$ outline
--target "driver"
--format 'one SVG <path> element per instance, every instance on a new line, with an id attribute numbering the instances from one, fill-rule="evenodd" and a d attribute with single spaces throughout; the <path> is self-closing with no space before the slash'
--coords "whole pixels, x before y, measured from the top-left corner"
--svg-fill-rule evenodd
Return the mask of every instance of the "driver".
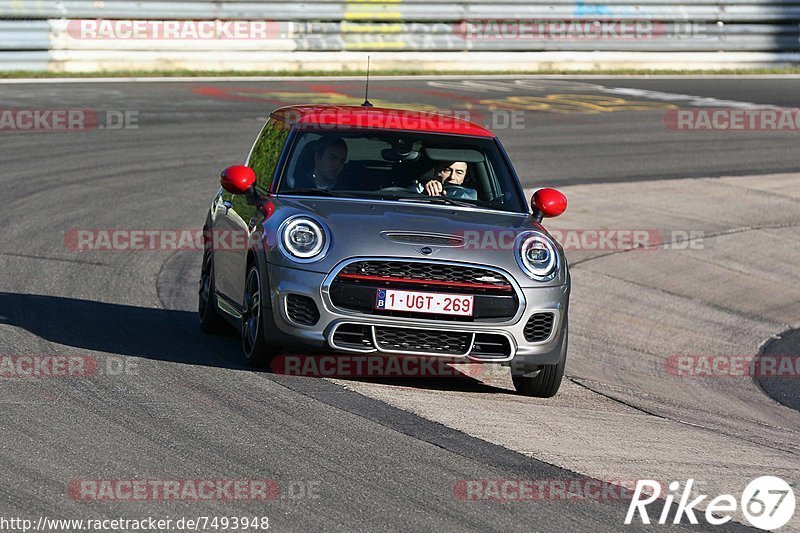
<path id="1" fill-rule="evenodd" d="M 473 189 L 464 187 L 464 182 L 467 177 L 468 170 L 468 166 L 466 162 L 449 162 L 445 161 L 437 164 L 434 168 L 434 178 L 425 183 L 422 191 L 431 196 L 449 195 L 444 187 L 453 186 L 459 186 L 458 190 L 451 190 L 450 196 L 457 198 L 461 198 L 477 200 L 477 192 Z"/>

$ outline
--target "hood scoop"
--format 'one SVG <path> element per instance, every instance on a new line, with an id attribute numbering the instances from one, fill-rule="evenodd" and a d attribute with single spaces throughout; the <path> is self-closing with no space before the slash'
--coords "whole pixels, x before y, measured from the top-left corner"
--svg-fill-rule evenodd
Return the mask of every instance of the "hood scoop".
<path id="1" fill-rule="evenodd" d="M 420 246 L 455 247 L 463 247 L 466 241 L 464 237 L 459 235 L 430 233 L 424 232 L 411 232 L 389 231 L 383 231 L 380 235 L 387 240 L 401 244 Z"/>

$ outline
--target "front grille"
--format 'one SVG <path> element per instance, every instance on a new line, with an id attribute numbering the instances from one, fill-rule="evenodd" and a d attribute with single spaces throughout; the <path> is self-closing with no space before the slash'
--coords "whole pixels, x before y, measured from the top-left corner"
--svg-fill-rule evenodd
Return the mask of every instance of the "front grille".
<path id="1" fill-rule="evenodd" d="M 545 340 L 550 337 L 552 331 L 554 319 L 554 313 L 539 313 L 533 314 L 527 323 L 524 329 L 524 337 L 529 342 L 540 342 Z"/>
<path id="2" fill-rule="evenodd" d="M 494 358 L 501 359 L 508 357 L 511 353 L 511 347 L 509 339 L 506 336 L 497 334 L 477 333 L 475 337 L 473 348 L 470 355 L 477 358 L 486 359 L 490 359 Z"/>
<path id="3" fill-rule="evenodd" d="M 314 300 L 306 296 L 291 294 L 286 297 L 287 316 L 295 323 L 308 326 L 313 326 L 318 322 L 320 315 Z"/>
<path id="4" fill-rule="evenodd" d="M 371 336 L 371 326 L 358 324 L 344 324 L 337 328 L 332 338 L 334 343 L 337 347 L 349 349 L 364 350 L 374 348 Z"/>
<path id="5" fill-rule="evenodd" d="M 403 244 L 416 245 L 441 246 L 446 247 L 459 247 L 464 246 L 466 240 L 462 237 L 457 235 L 442 235 L 417 233 L 384 232 L 384 237 L 391 241 Z"/>
<path id="6" fill-rule="evenodd" d="M 454 322 L 500 322 L 508 320 L 515 316 L 519 308 L 519 299 L 506 275 L 488 269 L 470 266 L 417 261 L 366 260 L 352 263 L 343 268 L 332 282 L 329 293 L 332 302 L 336 307 L 368 314 L 409 318 L 421 318 Z M 474 296 L 473 315 L 469 316 L 424 314 L 410 311 L 390 311 L 375 309 L 377 290 L 386 288 L 404 290 L 470 295 Z"/>
<path id="7" fill-rule="evenodd" d="M 472 338 L 472 333 L 428 330 L 418 329 L 375 326 L 375 336 L 378 346 L 383 350 L 414 353 L 419 352 L 453 355 L 463 355 L 468 352 Z"/>
<path id="8" fill-rule="evenodd" d="M 512 286 L 504 276 L 491 270 L 469 266 L 423 262 L 384 261 L 362 261 L 352 263 L 344 268 L 339 275 L 346 278 L 359 279 L 354 276 L 366 276 L 381 279 L 385 281 L 415 282 L 419 285 L 427 281 L 441 288 L 440 282 L 450 283 L 456 286 L 469 286 L 474 289 L 499 289 L 505 291 L 512 291 Z"/>

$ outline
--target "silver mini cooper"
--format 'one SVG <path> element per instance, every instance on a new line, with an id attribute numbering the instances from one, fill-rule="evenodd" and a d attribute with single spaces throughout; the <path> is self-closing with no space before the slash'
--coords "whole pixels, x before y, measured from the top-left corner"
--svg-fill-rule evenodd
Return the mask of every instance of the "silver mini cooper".
<path id="1" fill-rule="evenodd" d="M 210 334 L 238 328 L 245 356 L 252 365 L 267 366 L 274 355 L 283 352 L 420 356 L 464 362 L 510 365 L 514 385 L 521 395 L 552 397 L 560 386 L 566 361 L 570 278 L 563 250 L 541 225 L 542 218 L 556 216 L 566 210 L 566 198 L 555 189 L 538 189 L 529 204 L 508 157 L 495 135 L 476 124 L 441 115 L 361 106 L 289 106 L 274 111 L 253 144 L 245 164 L 225 168 L 205 222 L 206 247 L 202 265 L 199 304 L 201 328 Z"/>

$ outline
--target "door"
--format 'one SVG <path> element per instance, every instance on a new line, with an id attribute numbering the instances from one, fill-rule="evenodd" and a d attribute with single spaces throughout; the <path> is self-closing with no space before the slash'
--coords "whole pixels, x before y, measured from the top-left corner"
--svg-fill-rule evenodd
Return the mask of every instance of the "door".
<path id="1" fill-rule="evenodd" d="M 218 199 L 219 205 L 215 222 L 215 251 L 214 256 L 217 291 L 228 300 L 242 307 L 246 272 L 246 259 L 251 236 L 263 218 L 256 206 L 249 202 L 244 195 L 234 195 L 224 191 Z M 247 163 L 256 173 L 256 191 L 259 195 L 266 196 L 277 173 L 280 156 L 289 134 L 289 127 L 279 120 L 271 118 L 263 128 L 250 153 Z"/>

